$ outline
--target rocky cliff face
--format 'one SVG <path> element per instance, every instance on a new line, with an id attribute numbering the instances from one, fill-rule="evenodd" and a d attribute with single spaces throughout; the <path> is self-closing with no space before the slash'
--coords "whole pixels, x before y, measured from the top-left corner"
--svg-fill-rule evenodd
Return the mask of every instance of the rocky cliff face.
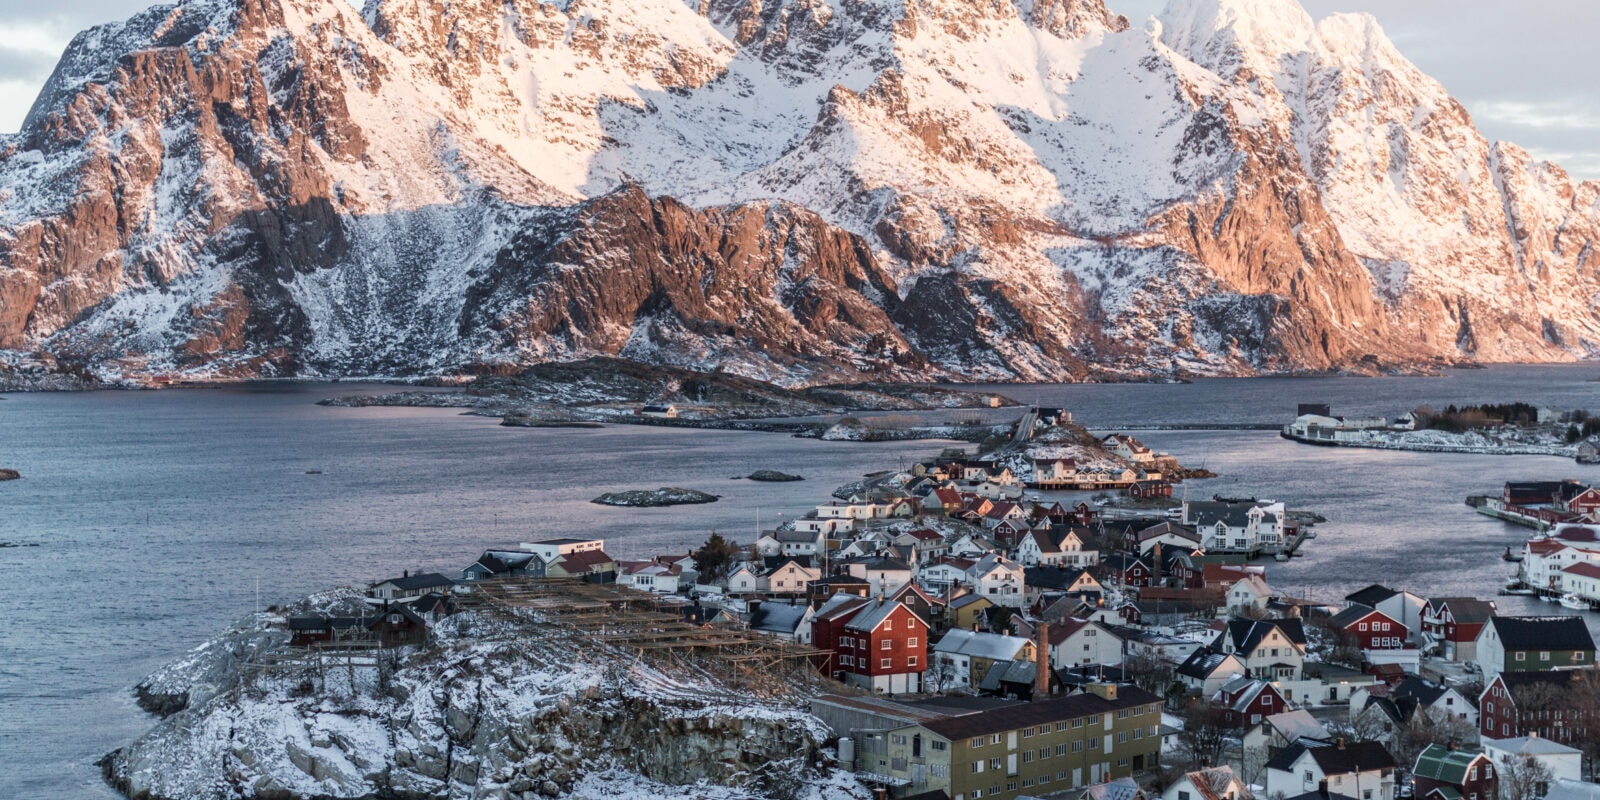
<path id="1" fill-rule="evenodd" d="M 858 376 L 1059 379 L 1181 371 L 1222 374 L 1373 367 L 1432 359 L 1541 360 L 1593 356 L 1600 347 L 1600 318 L 1588 300 L 1599 290 L 1600 182 L 1579 182 L 1510 144 L 1485 142 L 1459 104 L 1397 51 L 1370 18 L 1345 14 L 1314 23 L 1293 0 L 1173 0 L 1162 19 L 1134 28 L 1098 0 L 579 0 L 452 3 L 447 14 L 427 0 L 373 0 L 359 13 L 340 0 L 189 0 L 79 35 L 17 135 L 0 140 L 0 346 L 111 376 L 407 374 L 608 354 L 800 383 Z"/>

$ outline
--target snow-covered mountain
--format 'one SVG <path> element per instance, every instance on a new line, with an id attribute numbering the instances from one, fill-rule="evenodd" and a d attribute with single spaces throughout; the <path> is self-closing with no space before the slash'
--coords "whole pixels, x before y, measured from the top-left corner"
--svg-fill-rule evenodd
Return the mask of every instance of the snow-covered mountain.
<path id="1" fill-rule="evenodd" d="M 1316 23 L 1292 0 L 1173 0 L 1161 18 L 1136 27 L 1095 0 L 377 0 L 358 13 L 343 0 L 190 0 L 78 35 L 16 136 L 0 139 L 0 349 L 40 352 L 111 375 L 419 374 L 605 354 L 800 383 L 857 376 L 1062 379 L 1178 370 L 1205 373 L 1374 368 L 1427 360 L 1551 360 L 1600 355 L 1600 182 L 1580 182 L 1512 145 L 1484 141 L 1459 103 L 1397 52 L 1370 16 L 1338 15 Z"/>

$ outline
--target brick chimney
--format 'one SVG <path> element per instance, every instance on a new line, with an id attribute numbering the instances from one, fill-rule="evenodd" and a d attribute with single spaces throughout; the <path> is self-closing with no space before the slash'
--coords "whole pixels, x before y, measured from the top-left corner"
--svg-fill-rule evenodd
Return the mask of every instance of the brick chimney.
<path id="1" fill-rule="evenodd" d="M 1040 621 L 1037 626 L 1036 676 L 1033 697 L 1037 700 L 1046 699 L 1050 694 L 1050 656 L 1049 623 L 1045 621 Z"/>

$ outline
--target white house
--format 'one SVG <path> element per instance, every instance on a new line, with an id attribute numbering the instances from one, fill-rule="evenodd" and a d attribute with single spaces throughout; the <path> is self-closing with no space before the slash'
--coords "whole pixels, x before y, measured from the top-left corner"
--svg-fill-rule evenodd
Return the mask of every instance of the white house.
<path id="1" fill-rule="evenodd" d="M 1359 800 L 1394 800 L 1396 760 L 1379 742 L 1348 742 L 1340 738 L 1335 743 L 1321 746 L 1310 746 L 1303 740 L 1290 745 L 1268 760 L 1265 770 L 1266 795 L 1293 797 L 1322 790 L 1331 795 L 1341 795 Z"/>
<path id="2" fill-rule="evenodd" d="M 1016 562 L 998 555 L 989 554 L 978 560 L 968 572 L 968 581 L 977 593 L 999 606 L 1018 608 L 1024 606 L 1024 568 Z"/>
<path id="3" fill-rule="evenodd" d="M 1251 791 L 1230 766 L 1224 765 L 1186 773 L 1174 780 L 1161 795 L 1162 800 L 1254 800 Z"/>
<path id="4" fill-rule="evenodd" d="M 1271 680 L 1299 680 L 1302 674 L 1305 650 L 1304 629 L 1299 619 L 1258 620 L 1241 618 L 1230 619 L 1226 629 L 1217 641 L 1220 651 L 1235 654 L 1246 666 L 1251 676 Z"/>
<path id="5" fill-rule="evenodd" d="M 975 562 L 966 559 L 948 558 L 943 560 L 921 566 L 918 571 L 916 579 L 920 586 L 932 593 L 939 594 L 947 593 L 952 587 L 966 583 L 968 571 Z"/>
<path id="6" fill-rule="evenodd" d="M 1103 446 L 1110 452 L 1129 461 L 1141 464 L 1149 464 L 1155 461 L 1155 454 L 1146 446 L 1133 437 L 1123 434 L 1110 434 L 1102 440 Z"/>
<path id="7" fill-rule="evenodd" d="M 765 575 L 766 591 L 778 595 L 800 595 L 806 592 L 811 581 L 821 578 L 821 571 L 816 568 L 804 566 L 799 562 L 793 559 L 784 561 Z"/>
<path id="8" fill-rule="evenodd" d="M 1214 652 L 1206 650 L 1197 650 L 1177 668 L 1177 678 L 1193 692 L 1198 692 L 1204 697 L 1212 697 L 1229 681 L 1236 677 L 1247 675 L 1247 669 L 1243 662 L 1233 654 Z"/>
<path id="9" fill-rule="evenodd" d="M 622 562 L 618 564 L 619 569 L 617 580 L 618 585 L 629 586 L 639 590 L 662 594 L 676 593 L 680 587 L 683 570 L 676 564 L 664 564 L 652 561 Z"/>
<path id="10" fill-rule="evenodd" d="M 1243 773 L 1247 780 L 1254 782 L 1262 780 L 1262 773 L 1268 760 L 1302 738 L 1319 739 L 1328 739 L 1331 735 L 1325 726 L 1304 709 L 1297 709 L 1268 716 L 1247 731 L 1242 739 Z"/>
<path id="11" fill-rule="evenodd" d="M 1545 738 L 1532 736 L 1501 739 L 1482 738 L 1480 742 L 1485 754 L 1497 765 L 1504 765 L 1507 761 L 1518 762 L 1524 757 L 1533 759 L 1549 768 L 1554 780 L 1580 781 L 1582 777 L 1582 751 Z"/>
<path id="12" fill-rule="evenodd" d="M 601 551 L 604 547 L 604 540 L 598 539 L 554 538 L 533 542 L 524 542 L 520 544 L 520 549 L 538 554 L 547 564 L 556 561 L 559 556 L 582 552 Z"/>
<path id="13" fill-rule="evenodd" d="M 1059 669 L 1080 665 L 1112 665 L 1121 664 L 1123 659 L 1123 641 L 1111 629 L 1100 623 L 1081 619 L 1068 618 L 1062 621 L 1050 624 L 1048 632 L 1050 651 L 1049 656 L 1051 665 Z"/>
<path id="14" fill-rule="evenodd" d="M 1226 610 L 1231 614 L 1242 614 L 1253 611 L 1258 612 L 1265 611 L 1268 602 L 1272 595 L 1272 590 L 1263 577 L 1254 573 L 1250 573 L 1230 586 L 1226 593 Z"/>
<path id="15" fill-rule="evenodd" d="M 937 689 L 973 685 L 972 670 L 975 661 L 981 663 L 985 670 L 989 664 L 1000 661 L 1033 660 L 1037 648 L 1031 639 L 996 633 L 953 629 L 944 634 L 934 646 L 932 658 L 937 668 Z M 931 682 L 936 676 L 929 676 Z"/>

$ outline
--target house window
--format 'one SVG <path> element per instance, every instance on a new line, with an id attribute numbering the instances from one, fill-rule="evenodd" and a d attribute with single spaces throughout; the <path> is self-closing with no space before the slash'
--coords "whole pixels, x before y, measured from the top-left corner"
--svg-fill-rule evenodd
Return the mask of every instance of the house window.
<path id="1" fill-rule="evenodd" d="M 1549 651 L 1541 651 L 1540 656 L 1540 661 L 1547 661 L 1550 659 L 1550 655 Z"/>
<path id="2" fill-rule="evenodd" d="M 880 667 L 883 669 L 890 669 L 892 665 L 892 658 L 883 658 L 880 662 Z"/>
<path id="3" fill-rule="evenodd" d="M 1000 744 L 1002 740 L 1002 734 L 992 734 L 990 740 L 990 744 Z"/>
<path id="4" fill-rule="evenodd" d="M 935 751 L 945 751 L 948 747 L 947 743 L 939 740 L 932 740 L 930 744 L 931 749 Z"/>
<path id="5" fill-rule="evenodd" d="M 907 663 L 908 667 L 916 667 L 918 663 L 918 658 L 915 656 L 909 656 L 907 659 Z"/>
<path id="6" fill-rule="evenodd" d="M 892 640 L 886 639 L 881 641 L 880 650 L 891 650 L 893 645 Z"/>
<path id="7" fill-rule="evenodd" d="M 1358 630 L 1364 632 L 1367 630 L 1367 623 L 1363 622 L 1358 624 Z"/>
<path id="8" fill-rule="evenodd" d="M 998 758 L 992 758 L 989 762 L 989 768 L 992 770 L 997 770 L 1001 769 L 1002 763 L 1002 759 Z"/>
<path id="9" fill-rule="evenodd" d="M 1178 800 L 1191 800 L 1190 792 L 1182 790 L 1178 791 Z"/>
<path id="10" fill-rule="evenodd" d="M 1023 751 L 1022 758 L 1023 763 L 1031 763 L 1034 758 L 1034 751 L 1030 750 Z"/>
<path id="11" fill-rule="evenodd" d="M 981 760 L 971 762 L 970 769 L 970 773 L 977 774 L 982 772 L 984 768 L 984 762 Z"/>
<path id="12" fill-rule="evenodd" d="M 1515 661 L 1520 662 L 1525 661 L 1525 653 L 1520 651 L 1515 653 Z"/>
<path id="13" fill-rule="evenodd" d="M 969 747 L 976 748 L 983 746 L 984 742 L 983 737 L 973 737 L 969 742 Z"/>
<path id="14" fill-rule="evenodd" d="M 1584 660 L 1584 652 L 1574 652 L 1572 659 L 1574 661 L 1580 661 Z"/>
<path id="15" fill-rule="evenodd" d="M 907 639 L 907 647 L 917 647 L 919 641 L 917 637 L 912 637 Z"/>
<path id="16" fill-rule="evenodd" d="M 1024 738 L 1032 738 L 1035 734 L 1035 730 L 1030 727 L 1023 730 L 1022 734 Z"/>

